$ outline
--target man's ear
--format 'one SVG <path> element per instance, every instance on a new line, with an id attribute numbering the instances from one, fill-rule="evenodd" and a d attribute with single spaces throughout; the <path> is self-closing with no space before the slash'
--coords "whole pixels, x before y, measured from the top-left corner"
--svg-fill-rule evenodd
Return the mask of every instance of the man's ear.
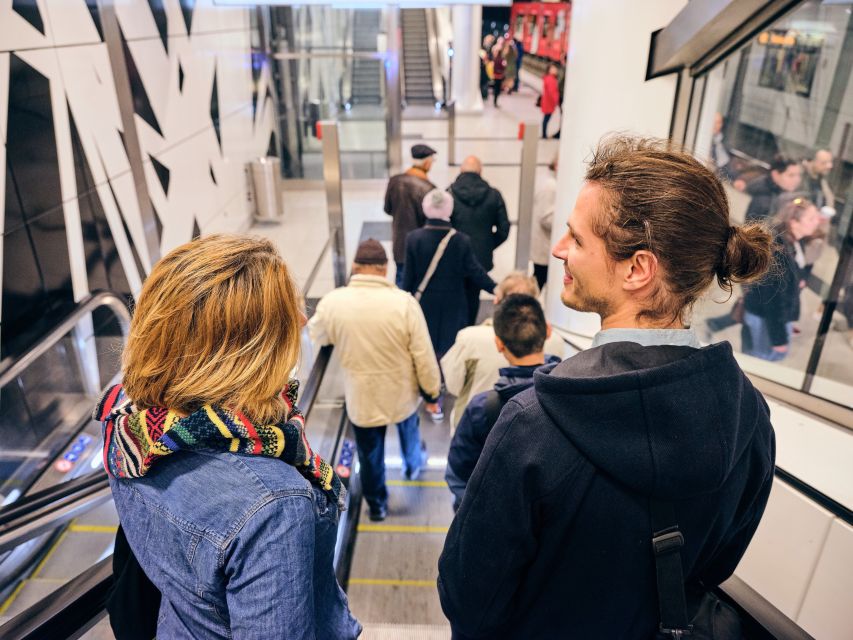
<path id="1" fill-rule="evenodd" d="M 652 284 L 657 277 L 659 265 L 657 257 L 651 252 L 647 250 L 640 250 L 635 252 L 633 256 L 623 262 L 623 282 L 622 286 L 625 291 L 638 291 Z"/>
<path id="2" fill-rule="evenodd" d="M 550 338 L 552 335 L 552 327 L 551 323 L 546 321 L 546 340 Z"/>
<path id="3" fill-rule="evenodd" d="M 501 339 L 496 335 L 494 339 L 495 341 L 495 345 L 499 353 L 504 353 L 505 349 L 506 349 L 505 345 Z"/>

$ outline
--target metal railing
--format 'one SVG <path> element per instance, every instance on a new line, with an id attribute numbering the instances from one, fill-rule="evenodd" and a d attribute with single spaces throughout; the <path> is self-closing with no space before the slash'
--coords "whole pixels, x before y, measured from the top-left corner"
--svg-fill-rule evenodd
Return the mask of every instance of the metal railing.
<path id="1" fill-rule="evenodd" d="M 437 14 L 435 9 L 424 9 L 427 29 L 427 40 L 431 71 L 431 80 L 434 98 L 442 104 L 447 103 L 446 84 L 442 70 L 443 67 L 441 58 L 442 54 L 441 48 L 438 36 Z"/>
<path id="2" fill-rule="evenodd" d="M 80 301 L 73 311 L 64 318 L 35 345 L 11 362 L 7 362 L 6 366 L 0 373 L 0 388 L 4 387 L 20 375 L 39 358 L 61 341 L 64 336 L 74 329 L 85 316 L 101 306 L 109 307 L 114 313 L 118 319 L 124 336 L 128 335 L 131 317 L 127 305 L 122 297 L 112 292 L 103 291 L 92 294 Z"/>

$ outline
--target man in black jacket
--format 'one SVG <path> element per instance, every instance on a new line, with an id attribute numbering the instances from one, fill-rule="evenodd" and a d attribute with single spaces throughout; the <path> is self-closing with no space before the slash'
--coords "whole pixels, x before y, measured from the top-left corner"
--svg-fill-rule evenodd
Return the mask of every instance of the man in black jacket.
<path id="1" fill-rule="evenodd" d="M 425 195 L 436 187 L 428 179 L 427 175 L 432 166 L 436 151 L 425 144 L 416 144 L 411 149 L 413 164 L 406 172 L 391 177 L 387 186 L 384 201 L 384 212 L 392 217 L 392 250 L 396 268 L 395 284 L 400 287 L 402 283 L 404 266 L 406 237 L 410 232 L 423 226 L 426 220 L 422 207 L 422 202 Z"/>
<path id="2" fill-rule="evenodd" d="M 766 403 L 737 365 L 728 342 L 702 348 L 684 323 L 686 311 L 716 277 L 723 283 L 753 283 L 765 273 L 771 261 L 772 237 L 761 227 L 730 227 L 726 193 L 714 174 L 688 154 L 670 150 L 668 142 L 620 137 L 602 142 L 591 163 L 564 236 L 553 252 L 564 264 L 562 302 L 575 310 L 599 313 L 603 324 L 590 349 L 534 374 L 534 386 L 509 400 L 489 436 L 450 529 L 439 563 L 438 591 L 455 638 L 651 638 L 659 623 L 651 510 L 653 502 L 670 506 L 684 540 L 680 552 L 686 584 L 699 590 L 716 586 L 732 574 L 755 531 L 767 501 L 774 471 L 774 437 Z"/>
<path id="3" fill-rule="evenodd" d="M 745 222 L 763 221 L 775 215 L 779 196 L 786 192 L 792 192 L 798 189 L 801 183 L 802 175 L 802 166 L 795 160 L 778 154 L 771 162 L 770 173 L 754 180 L 747 185 L 746 191 L 752 198 L 745 214 Z"/>
<path id="4" fill-rule="evenodd" d="M 504 201 L 499 191 L 491 186 L 481 177 L 482 165 L 478 157 L 470 156 L 463 161 L 460 174 L 449 189 L 454 199 L 454 205 L 451 221 L 454 228 L 468 235 L 475 257 L 486 272 L 493 268 L 493 251 L 508 238 L 510 226 Z M 475 283 L 468 281 L 466 285 L 466 294 L 468 302 L 468 326 L 475 324 L 478 315 L 480 287 Z"/>

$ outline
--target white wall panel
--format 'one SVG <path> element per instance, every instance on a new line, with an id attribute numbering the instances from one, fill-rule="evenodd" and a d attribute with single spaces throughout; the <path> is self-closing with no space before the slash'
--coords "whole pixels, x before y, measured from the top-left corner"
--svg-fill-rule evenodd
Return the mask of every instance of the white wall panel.
<path id="1" fill-rule="evenodd" d="M 103 42 L 98 32 L 89 10 L 84 0 L 61 0 L 47 3 L 47 16 L 49 20 L 55 46 L 64 46 L 86 44 L 97 44 Z"/>
<path id="2" fill-rule="evenodd" d="M 796 619 L 821 552 L 833 517 L 831 513 L 822 508 L 779 480 L 775 480 L 767 507 L 757 531 L 735 573 L 789 618 Z"/>
<path id="3" fill-rule="evenodd" d="M 838 519 L 834 519 L 822 553 L 810 585 L 797 623 L 811 635 L 822 640 L 850 640 L 853 636 L 853 527 Z"/>
<path id="4" fill-rule="evenodd" d="M 43 23 L 45 33 L 43 34 L 20 15 L 12 9 L 13 0 L 0 0 L 0 51 L 6 52 L 18 50 L 50 47 L 54 45 L 53 36 L 47 14 L 47 0 L 36 0 L 34 4 L 38 7 Z"/>

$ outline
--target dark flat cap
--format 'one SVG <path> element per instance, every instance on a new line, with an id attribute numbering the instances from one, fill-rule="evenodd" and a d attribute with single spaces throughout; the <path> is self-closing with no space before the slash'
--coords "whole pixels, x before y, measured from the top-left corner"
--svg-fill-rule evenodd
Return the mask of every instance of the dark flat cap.
<path id="1" fill-rule="evenodd" d="M 411 155 L 413 159 L 418 160 L 424 159 L 431 156 L 435 155 L 437 151 L 427 145 L 423 144 L 417 144 L 411 147 Z"/>
<path id="2" fill-rule="evenodd" d="M 384 248 L 380 242 L 372 238 L 359 243 L 354 260 L 355 263 L 367 265 L 382 265 L 387 264 L 388 258 Z"/>

